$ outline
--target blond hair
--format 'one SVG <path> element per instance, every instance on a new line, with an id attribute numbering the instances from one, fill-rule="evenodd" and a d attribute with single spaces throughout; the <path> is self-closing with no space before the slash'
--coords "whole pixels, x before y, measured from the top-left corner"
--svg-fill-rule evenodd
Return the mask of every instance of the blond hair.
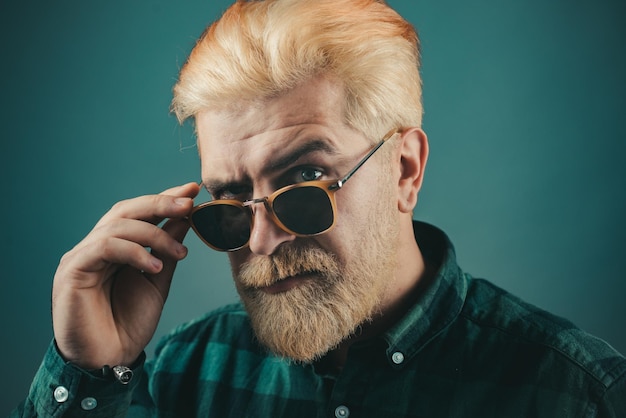
<path id="1" fill-rule="evenodd" d="M 221 18 L 208 27 L 195 46 L 181 71 L 174 89 L 172 110 L 181 122 L 204 109 L 219 108 L 246 101 L 276 97 L 317 75 L 329 76 L 341 82 L 345 94 L 345 120 L 347 124 L 369 136 L 378 137 L 393 127 L 421 126 L 422 112 L 422 92 L 419 71 L 419 41 L 414 27 L 382 1 L 370 0 L 239 0 L 227 9 Z"/>

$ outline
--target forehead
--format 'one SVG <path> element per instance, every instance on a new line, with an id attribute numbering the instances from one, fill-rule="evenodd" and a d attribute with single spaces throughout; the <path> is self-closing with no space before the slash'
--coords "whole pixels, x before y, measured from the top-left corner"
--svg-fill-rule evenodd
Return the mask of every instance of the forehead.
<path id="1" fill-rule="evenodd" d="M 302 146 L 303 142 L 315 140 L 326 141 L 330 147 L 339 151 L 346 145 L 348 137 L 356 136 L 357 132 L 344 124 L 344 98 L 342 89 L 339 84 L 324 78 L 311 80 L 276 98 L 252 102 L 240 102 L 226 109 L 208 109 L 200 112 L 196 117 L 198 144 L 201 160 L 203 179 L 209 179 L 252 177 L 274 158 L 290 149 Z"/>

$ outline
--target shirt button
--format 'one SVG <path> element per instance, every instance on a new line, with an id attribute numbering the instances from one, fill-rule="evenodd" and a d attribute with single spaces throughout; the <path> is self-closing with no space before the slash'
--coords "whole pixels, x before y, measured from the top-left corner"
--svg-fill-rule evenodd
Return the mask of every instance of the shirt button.
<path id="1" fill-rule="evenodd" d="M 400 352 L 394 352 L 391 357 L 393 363 L 397 365 L 402 364 L 404 361 L 404 355 Z"/>
<path id="2" fill-rule="evenodd" d="M 335 417 L 338 418 L 345 418 L 349 417 L 350 413 L 349 408 L 343 405 L 339 405 L 335 410 Z"/>
<path id="3" fill-rule="evenodd" d="M 91 397 L 85 397 L 81 402 L 81 407 L 82 409 L 87 411 L 95 409 L 97 405 L 97 401 L 95 398 Z"/>
<path id="4" fill-rule="evenodd" d="M 67 401 L 69 397 L 69 391 L 63 386 L 58 386 L 54 391 L 54 397 L 57 402 L 62 403 Z"/>

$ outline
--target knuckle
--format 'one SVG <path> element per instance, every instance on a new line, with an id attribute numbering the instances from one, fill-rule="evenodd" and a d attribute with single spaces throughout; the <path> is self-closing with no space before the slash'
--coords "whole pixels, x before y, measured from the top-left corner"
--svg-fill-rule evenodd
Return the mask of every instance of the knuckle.
<path id="1" fill-rule="evenodd" d="M 155 195 L 150 198 L 152 198 L 151 203 L 152 207 L 156 213 L 160 214 L 164 214 L 168 212 L 170 208 L 171 204 L 171 198 L 168 196 Z"/>
<path id="2" fill-rule="evenodd" d="M 116 239 L 110 236 L 106 236 L 101 239 L 99 243 L 93 244 L 95 248 L 100 254 L 101 258 L 109 262 L 115 259 L 118 251 L 117 252 Z"/>
<path id="3" fill-rule="evenodd" d="M 138 263 L 141 264 L 145 262 L 144 261 L 148 254 L 147 250 L 139 245 L 131 245 L 126 250 L 124 255 L 126 260 L 124 260 L 125 264 L 129 264 L 134 265 Z"/>
<path id="4" fill-rule="evenodd" d="M 164 231 L 160 228 L 156 226 L 152 226 L 150 229 L 151 242 L 153 242 L 158 243 L 163 241 L 164 237 Z"/>
<path id="5" fill-rule="evenodd" d="M 73 259 L 75 258 L 73 250 L 69 252 L 65 253 L 61 258 L 59 262 L 59 264 L 57 268 L 57 272 L 62 272 L 69 269 L 69 267 L 72 263 Z"/>
<path id="6" fill-rule="evenodd" d="M 88 247 L 90 241 L 86 238 L 80 242 L 71 249 L 63 254 L 60 258 L 58 269 L 65 269 L 69 268 L 74 265 L 79 258 L 81 254 L 85 252 L 85 247 Z"/>
<path id="7" fill-rule="evenodd" d="M 170 238 L 168 234 L 159 227 L 154 227 L 150 233 L 151 237 L 150 243 L 150 247 L 155 250 L 159 252 L 159 253 L 168 252 L 171 245 Z"/>
<path id="8" fill-rule="evenodd" d="M 129 200 L 125 199 L 117 202 L 112 206 L 108 212 L 117 214 L 119 213 L 123 213 L 124 209 L 124 207 L 128 204 Z"/>
<path id="9" fill-rule="evenodd" d="M 114 219 L 110 221 L 105 223 L 104 223 L 99 227 L 99 231 L 104 237 L 108 237 L 117 236 L 121 230 L 123 230 L 120 219 Z"/>
<path id="10" fill-rule="evenodd" d="M 71 250 L 62 255 L 60 259 L 59 265 L 64 265 L 68 264 L 73 257 L 73 254 L 75 250 Z"/>
<path id="11" fill-rule="evenodd" d="M 113 220 L 108 220 L 110 221 L 100 223 L 96 225 L 90 234 L 89 241 L 87 241 L 82 245 L 86 246 L 90 245 L 93 241 L 100 241 L 105 239 L 109 237 L 115 236 L 118 228 L 117 223 Z"/>

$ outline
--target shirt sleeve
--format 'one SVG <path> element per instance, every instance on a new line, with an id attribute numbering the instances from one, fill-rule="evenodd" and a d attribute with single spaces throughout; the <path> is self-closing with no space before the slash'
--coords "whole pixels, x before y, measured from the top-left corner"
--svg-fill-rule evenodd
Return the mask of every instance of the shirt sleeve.
<path id="1" fill-rule="evenodd" d="M 145 354 L 140 357 L 133 368 L 133 377 L 129 383 L 125 385 L 113 378 L 103 378 L 64 360 L 59 353 L 54 340 L 49 347 L 31 385 L 28 397 L 12 412 L 11 417 L 82 417 L 86 416 L 98 418 L 122 417 L 126 416 L 134 393 L 137 388 L 147 388 L 147 385 L 140 385 L 141 380 L 148 379 L 144 374 L 144 366 Z"/>

